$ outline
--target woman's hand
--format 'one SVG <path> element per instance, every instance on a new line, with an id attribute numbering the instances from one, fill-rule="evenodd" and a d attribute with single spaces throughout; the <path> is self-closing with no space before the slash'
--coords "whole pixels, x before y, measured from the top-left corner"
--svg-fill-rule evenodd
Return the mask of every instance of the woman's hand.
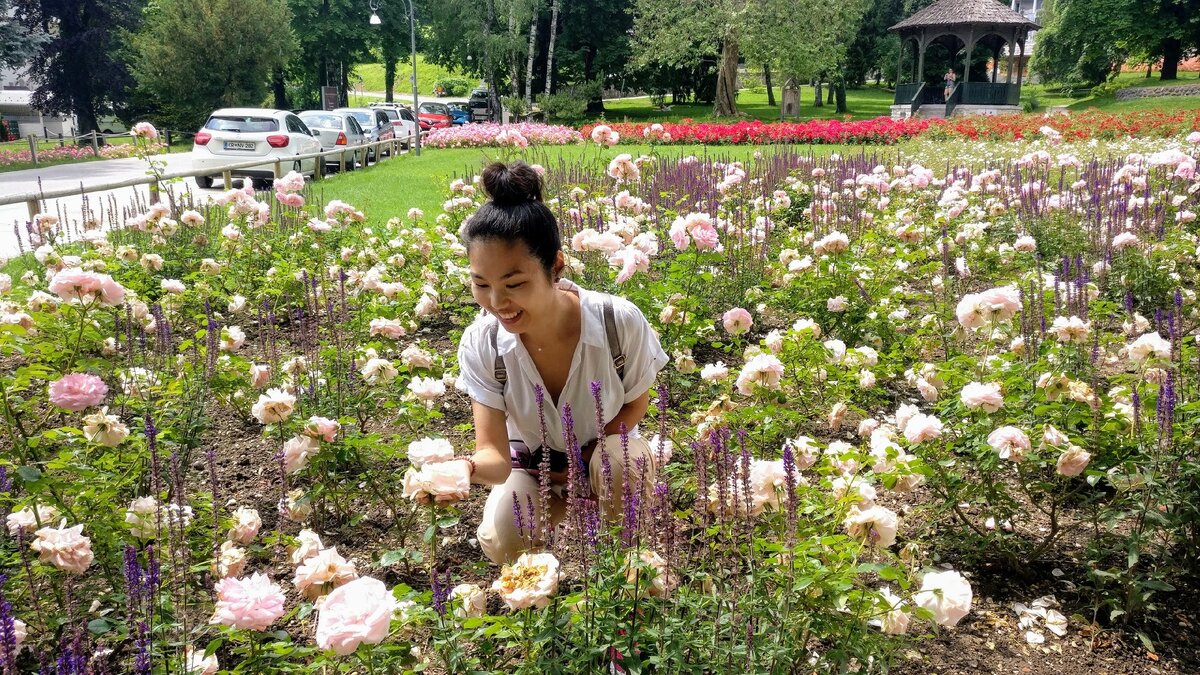
<path id="1" fill-rule="evenodd" d="M 447 506 L 462 501 L 457 495 L 440 495 L 436 497 L 427 493 L 423 493 L 415 498 L 416 502 L 426 506 L 434 505 L 441 506 Z"/>

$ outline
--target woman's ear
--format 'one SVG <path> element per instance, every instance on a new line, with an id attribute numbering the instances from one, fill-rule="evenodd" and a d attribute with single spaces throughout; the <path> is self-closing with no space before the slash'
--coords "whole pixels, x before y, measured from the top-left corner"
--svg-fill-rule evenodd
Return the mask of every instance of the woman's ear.
<path id="1" fill-rule="evenodd" d="M 556 256 L 552 270 L 552 278 L 556 283 L 561 277 L 566 265 L 565 254 L 560 249 L 556 254 Z"/>

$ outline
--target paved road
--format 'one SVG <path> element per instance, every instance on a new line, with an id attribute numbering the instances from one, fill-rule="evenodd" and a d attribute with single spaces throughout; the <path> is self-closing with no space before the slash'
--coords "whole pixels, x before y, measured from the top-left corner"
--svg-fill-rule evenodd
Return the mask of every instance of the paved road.
<path id="1" fill-rule="evenodd" d="M 0 195 L 6 196 L 34 192 L 85 187 L 146 176 L 147 164 L 143 160 L 132 158 L 66 164 L 20 171 L 0 173 Z M 18 224 L 23 242 L 27 244 L 24 233 L 24 224 L 28 219 L 27 207 L 23 204 L 0 206 L 0 256 L 12 257 L 19 249 L 13 226 Z M 144 203 L 148 202 L 148 189 L 144 186 L 137 188 L 126 188 L 88 194 L 87 199 L 91 212 L 107 210 L 114 206 L 118 209 L 131 205 L 136 196 Z M 42 210 L 76 222 L 82 222 L 84 199 L 78 196 L 46 201 Z M 168 173 L 191 169 L 191 152 L 163 155 Z M 196 196 L 220 194 L 221 189 L 202 190 L 189 178 L 171 185 L 176 195 L 190 191 Z M 213 187 L 222 188 L 219 182 Z"/>

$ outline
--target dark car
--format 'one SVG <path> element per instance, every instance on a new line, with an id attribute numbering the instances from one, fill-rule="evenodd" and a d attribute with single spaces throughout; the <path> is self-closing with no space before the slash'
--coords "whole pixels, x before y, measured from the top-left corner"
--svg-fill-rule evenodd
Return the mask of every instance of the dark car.
<path id="1" fill-rule="evenodd" d="M 490 100 L 490 91 L 487 89 L 474 89 L 469 97 L 468 106 L 471 112 L 470 121 L 475 122 L 485 122 L 491 120 L 492 114 Z"/>
<path id="2" fill-rule="evenodd" d="M 461 125 L 471 122 L 471 110 L 467 103 L 463 102 L 450 102 L 446 104 L 450 111 L 453 125 Z"/>

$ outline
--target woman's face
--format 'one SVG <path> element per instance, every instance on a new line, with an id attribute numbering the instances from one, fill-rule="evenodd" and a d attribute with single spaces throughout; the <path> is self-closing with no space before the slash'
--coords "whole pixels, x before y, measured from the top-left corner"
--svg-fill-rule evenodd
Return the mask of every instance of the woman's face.
<path id="1" fill-rule="evenodd" d="M 545 316 L 555 299 L 554 287 L 543 266 L 532 254 L 524 243 L 490 239 L 472 241 L 468 253 L 473 295 L 479 306 L 496 316 L 507 331 L 518 334 L 527 331 L 531 325 Z M 560 251 L 555 267 L 561 269 L 563 257 Z"/>

